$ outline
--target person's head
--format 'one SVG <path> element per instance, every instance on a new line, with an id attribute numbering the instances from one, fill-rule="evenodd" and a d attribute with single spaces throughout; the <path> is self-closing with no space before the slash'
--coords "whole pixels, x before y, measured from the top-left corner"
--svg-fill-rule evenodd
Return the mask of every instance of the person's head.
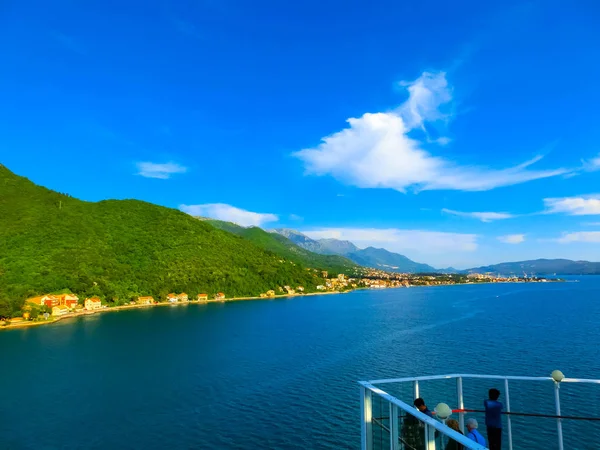
<path id="1" fill-rule="evenodd" d="M 446 421 L 446 425 L 450 428 L 457 432 L 462 433 L 460 429 L 458 421 L 454 419 L 449 419 Z"/>
<path id="2" fill-rule="evenodd" d="M 414 405 L 419 411 L 423 411 L 427 409 L 427 408 L 423 399 L 422 398 L 418 398 L 414 400 Z"/>
<path id="3" fill-rule="evenodd" d="M 473 418 L 469 418 L 466 422 L 466 426 L 469 431 L 471 431 L 478 428 L 478 424 L 477 420 Z"/>
<path id="4" fill-rule="evenodd" d="M 500 391 L 497 389 L 493 388 L 489 390 L 489 396 L 490 400 L 498 400 L 498 399 L 500 396 Z"/>

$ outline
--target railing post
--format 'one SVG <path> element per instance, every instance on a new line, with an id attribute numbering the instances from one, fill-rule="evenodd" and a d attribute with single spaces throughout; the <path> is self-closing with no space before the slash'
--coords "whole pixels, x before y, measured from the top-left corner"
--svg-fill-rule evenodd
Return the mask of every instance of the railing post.
<path id="1" fill-rule="evenodd" d="M 509 388 L 509 384 L 508 379 L 505 379 L 504 388 L 505 392 L 506 404 L 506 412 L 510 413 L 510 403 Z M 509 450 L 513 449 L 512 431 L 511 424 L 511 417 L 509 413 L 507 416 L 508 434 L 508 438 Z"/>
<path id="2" fill-rule="evenodd" d="M 390 428 L 390 450 L 399 450 L 399 429 L 398 412 L 398 408 L 396 404 L 390 403 L 389 408 L 390 420 L 389 424 Z"/>
<path id="3" fill-rule="evenodd" d="M 416 380 L 414 382 L 414 399 L 416 399 L 420 397 L 419 386 L 419 382 L 420 381 Z"/>
<path id="4" fill-rule="evenodd" d="M 373 450 L 372 439 L 372 392 L 361 385 L 361 450 Z"/>
<path id="5" fill-rule="evenodd" d="M 435 433 L 435 428 L 432 427 L 427 424 L 426 423 L 424 427 L 425 439 L 425 450 L 436 450 Z"/>
<path id="6" fill-rule="evenodd" d="M 561 416 L 560 400 L 559 391 L 560 387 L 560 383 L 555 381 L 555 395 L 556 415 Z M 562 419 L 557 418 L 557 424 L 558 440 L 559 450 L 563 450 L 564 448 L 563 444 L 562 423 Z"/>
<path id="7" fill-rule="evenodd" d="M 457 400 L 458 408 L 462 410 L 464 409 L 463 385 L 462 381 L 463 381 L 462 377 L 457 377 Z M 465 433 L 465 429 L 464 412 L 459 412 L 459 420 L 460 428 L 464 434 Z"/>

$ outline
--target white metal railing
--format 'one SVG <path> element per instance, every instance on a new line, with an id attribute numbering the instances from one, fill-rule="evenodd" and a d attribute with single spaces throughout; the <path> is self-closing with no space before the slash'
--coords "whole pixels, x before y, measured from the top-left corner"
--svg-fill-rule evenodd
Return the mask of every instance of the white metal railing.
<path id="1" fill-rule="evenodd" d="M 378 396 L 389 404 L 389 425 L 386 429 L 390 435 L 390 450 L 400 450 L 398 415 L 400 410 L 412 416 L 423 424 L 425 443 L 425 450 L 440 450 L 442 447 L 436 447 L 435 435 L 436 431 L 463 445 L 465 449 L 474 450 L 483 450 L 487 448 L 472 441 L 465 436 L 449 428 L 445 424 L 422 413 L 410 405 L 387 393 L 375 385 L 395 383 L 412 383 L 414 399 L 420 397 L 420 382 L 426 381 L 455 379 L 457 396 L 456 401 L 459 411 L 465 409 L 463 393 L 463 379 L 486 379 L 504 381 L 504 399 L 506 408 L 508 441 L 509 450 L 513 449 L 510 402 L 509 381 L 523 381 L 552 382 L 554 386 L 554 395 L 556 416 L 557 426 L 558 448 L 563 450 L 562 420 L 560 404 L 560 383 L 581 383 L 600 384 L 600 380 L 594 379 L 565 378 L 560 371 L 554 371 L 551 377 L 534 377 L 464 374 L 458 374 L 382 379 L 359 382 L 361 389 L 361 450 L 373 450 L 372 425 L 373 427 L 372 403 L 373 395 Z M 464 413 L 459 414 L 460 428 L 464 431 Z"/>
<path id="2" fill-rule="evenodd" d="M 361 386 L 361 411 L 362 409 L 361 446 L 362 450 L 373 450 L 372 427 L 373 418 L 372 413 L 372 399 L 373 393 L 389 403 L 389 407 L 390 421 L 389 426 L 390 440 L 390 450 L 400 450 L 400 441 L 398 421 L 399 409 L 412 416 L 423 424 L 424 441 L 426 450 L 440 450 L 442 447 L 436 447 L 436 442 L 435 433 L 436 431 L 463 445 L 464 448 L 470 450 L 484 450 L 487 448 L 476 443 L 465 436 L 453 430 L 440 421 L 432 418 L 416 409 L 412 406 L 392 396 L 368 382 L 359 382 Z"/>

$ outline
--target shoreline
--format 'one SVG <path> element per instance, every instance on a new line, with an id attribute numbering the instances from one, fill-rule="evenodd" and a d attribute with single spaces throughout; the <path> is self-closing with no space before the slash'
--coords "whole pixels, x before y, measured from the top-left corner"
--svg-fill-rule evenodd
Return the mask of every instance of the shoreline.
<path id="1" fill-rule="evenodd" d="M 133 304 L 108 307 L 90 311 L 85 310 L 75 313 L 69 313 L 61 316 L 57 316 L 45 321 L 31 321 L 23 320 L 16 323 L 5 326 L 0 326 L 0 331 L 4 330 L 33 327 L 53 324 L 66 319 L 75 319 L 80 317 L 108 312 L 158 307 L 163 306 L 180 306 L 192 304 L 199 305 L 255 300 L 272 300 L 277 299 L 340 294 L 345 294 L 356 291 L 365 290 L 370 290 L 381 291 L 389 289 L 425 288 L 453 286 L 465 286 L 495 284 L 513 284 L 532 283 L 532 281 L 505 281 L 503 282 L 458 283 L 434 285 L 412 285 L 408 287 L 400 286 L 377 289 L 366 287 L 353 288 L 346 291 L 335 291 L 317 292 L 302 294 L 291 294 L 277 295 L 273 297 L 262 297 L 258 296 L 236 297 L 228 298 L 221 300 L 213 300 L 203 301 L 193 300 L 186 302 L 168 303 L 170 302 L 160 302 L 152 304 Z M 547 281 L 551 283 L 563 281 L 564 280 Z M 533 283 L 543 283 L 537 281 Z"/>
<path id="2" fill-rule="evenodd" d="M 273 297 L 262 297 L 258 296 L 236 297 L 228 298 L 221 300 L 213 300 L 203 301 L 193 300 L 185 302 L 170 303 L 168 302 L 161 302 L 150 304 L 145 304 L 123 305 L 111 307 L 107 307 L 96 310 L 84 310 L 80 312 L 64 314 L 64 315 L 52 317 L 52 319 L 36 321 L 23 320 L 16 323 L 5 326 L 0 326 L 0 331 L 21 328 L 26 328 L 53 324 L 66 319 L 74 319 L 90 315 L 100 314 L 108 312 L 138 309 L 166 306 L 182 306 L 191 304 L 198 305 L 203 305 L 223 303 L 239 301 L 260 300 L 269 300 L 310 296 L 338 294 L 344 294 L 359 289 L 353 289 L 348 291 L 320 292 L 301 294 L 293 294 L 277 295 Z"/>

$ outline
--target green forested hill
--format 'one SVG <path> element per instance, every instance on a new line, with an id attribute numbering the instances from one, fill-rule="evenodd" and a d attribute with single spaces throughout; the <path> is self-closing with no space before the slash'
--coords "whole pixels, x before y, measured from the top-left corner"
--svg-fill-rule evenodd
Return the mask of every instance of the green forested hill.
<path id="1" fill-rule="evenodd" d="M 285 237 L 279 234 L 267 232 L 258 227 L 250 227 L 246 228 L 230 222 L 215 220 L 207 220 L 205 221 L 216 227 L 238 235 L 250 241 L 261 248 L 265 250 L 273 252 L 291 261 L 310 267 L 325 269 L 333 273 L 343 272 L 347 272 L 358 266 L 354 262 L 344 257 L 336 255 L 323 255 L 312 252 L 300 247 Z"/>
<path id="2" fill-rule="evenodd" d="M 163 298 L 169 292 L 186 292 L 191 296 L 201 292 L 212 294 L 221 290 L 228 296 L 255 295 L 283 285 L 302 285 L 309 291 L 322 281 L 315 273 L 289 261 L 280 262 L 281 256 L 268 252 L 246 240 L 219 229 L 179 211 L 135 200 L 111 200 L 94 203 L 86 202 L 38 186 L 0 165 L 0 316 L 8 310 L 17 311 L 26 297 L 67 289 L 82 296 L 98 295 L 107 301 L 123 302 L 142 294 Z"/>

